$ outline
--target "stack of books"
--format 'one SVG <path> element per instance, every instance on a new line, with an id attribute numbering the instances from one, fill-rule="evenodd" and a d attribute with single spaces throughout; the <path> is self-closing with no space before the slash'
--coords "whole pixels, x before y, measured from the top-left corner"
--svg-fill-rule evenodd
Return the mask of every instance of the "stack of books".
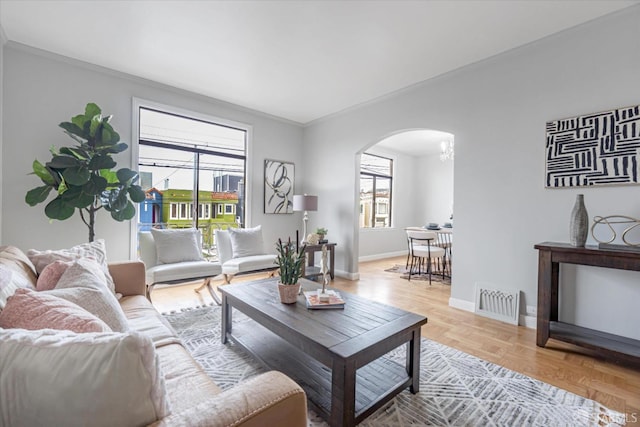
<path id="1" fill-rule="evenodd" d="M 340 309 L 344 308 L 345 301 L 343 300 L 338 292 L 331 290 L 327 290 L 326 293 L 330 296 L 326 302 L 325 300 L 321 301 L 319 296 L 323 291 L 319 289 L 316 291 L 306 291 L 304 292 L 306 303 L 307 308 L 312 309 Z"/>

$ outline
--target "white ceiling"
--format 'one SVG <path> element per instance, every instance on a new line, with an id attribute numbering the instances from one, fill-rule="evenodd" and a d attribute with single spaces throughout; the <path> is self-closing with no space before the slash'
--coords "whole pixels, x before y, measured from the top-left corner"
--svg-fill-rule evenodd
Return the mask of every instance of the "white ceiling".
<path id="1" fill-rule="evenodd" d="M 636 0 L 545 0 L 495 1 L 473 0 L 439 1 L 116 1 L 0 0 L 0 22 L 9 40 L 132 74 L 302 123 L 306 123 L 546 36 L 640 2 Z"/>

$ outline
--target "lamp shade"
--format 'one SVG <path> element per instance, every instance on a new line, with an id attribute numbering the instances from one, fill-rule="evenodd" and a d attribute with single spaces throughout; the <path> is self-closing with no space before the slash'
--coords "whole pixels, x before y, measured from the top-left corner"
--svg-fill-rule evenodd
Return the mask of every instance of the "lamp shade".
<path id="1" fill-rule="evenodd" d="M 310 195 L 293 195 L 293 211 L 317 211 L 318 201 L 318 197 Z"/>

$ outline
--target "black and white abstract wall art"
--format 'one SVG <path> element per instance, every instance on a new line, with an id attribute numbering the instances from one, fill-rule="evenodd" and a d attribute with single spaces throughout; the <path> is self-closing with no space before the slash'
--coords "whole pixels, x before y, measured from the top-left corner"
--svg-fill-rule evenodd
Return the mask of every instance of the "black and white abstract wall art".
<path id="1" fill-rule="evenodd" d="M 546 170 L 545 185 L 549 188 L 582 187 L 608 185 L 639 184 L 640 139 L 640 106 L 634 106 L 547 122 L 546 127 Z"/>
<path id="2" fill-rule="evenodd" d="M 284 214 L 293 213 L 294 176 L 295 168 L 294 163 L 276 160 L 265 159 L 264 164 L 264 213 L 273 214 Z"/>

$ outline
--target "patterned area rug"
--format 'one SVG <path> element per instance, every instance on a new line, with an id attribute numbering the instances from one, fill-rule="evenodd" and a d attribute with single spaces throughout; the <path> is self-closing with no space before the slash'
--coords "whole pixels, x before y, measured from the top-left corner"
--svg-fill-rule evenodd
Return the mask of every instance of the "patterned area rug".
<path id="1" fill-rule="evenodd" d="M 408 269 L 403 265 L 399 265 L 397 264 L 392 267 L 384 270 L 387 272 L 392 272 L 401 274 L 401 278 L 405 279 L 409 279 Z M 443 280 L 442 274 L 438 274 L 437 272 L 433 272 L 431 276 L 432 283 L 439 283 L 451 285 L 451 281 L 450 277 L 445 276 Z M 411 280 L 428 281 L 429 279 L 429 275 L 424 273 L 418 274 L 415 273 L 411 275 Z"/>
<path id="2" fill-rule="evenodd" d="M 616 421 L 624 419 L 624 415 L 610 410 L 596 402 L 579 396 L 427 339 L 422 339 L 420 382 L 420 393 L 413 395 L 407 389 L 365 420 L 360 426 L 510 426 L 620 426 Z M 220 340 L 220 329 L 221 309 L 218 305 L 165 314 L 166 318 L 176 330 L 186 347 L 221 389 L 227 389 L 255 375 L 265 371 L 251 356 L 232 343 L 223 346 Z M 404 364 L 405 354 L 404 345 L 385 356 Z M 323 420 L 310 410 L 309 415 L 309 426 L 328 426 Z M 234 323 L 252 321 L 234 309 L 233 318 Z"/>

